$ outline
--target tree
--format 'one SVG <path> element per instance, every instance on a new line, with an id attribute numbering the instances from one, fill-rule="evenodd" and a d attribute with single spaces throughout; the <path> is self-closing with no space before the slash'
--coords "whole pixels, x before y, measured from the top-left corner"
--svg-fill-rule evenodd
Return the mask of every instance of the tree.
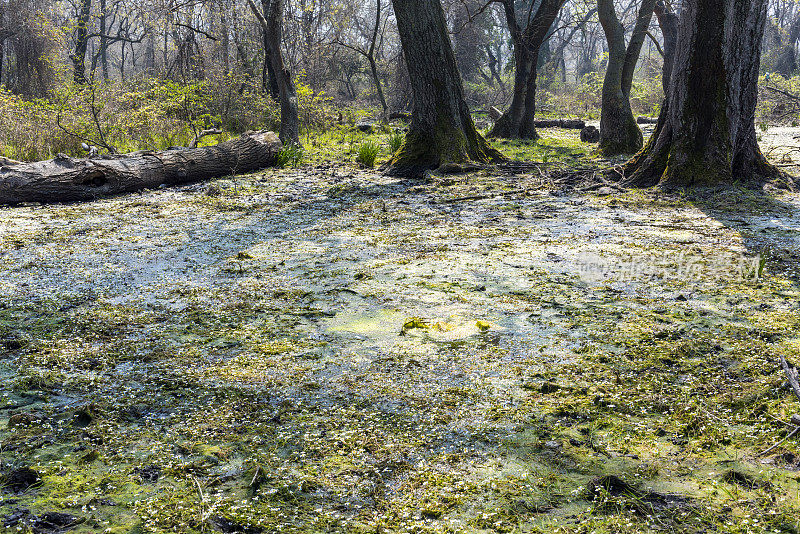
<path id="1" fill-rule="evenodd" d="M 284 0 L 262 0 L 264 10 L 263 14 L 252 0 L 247 0 L 252 11 L 261 25 L 267 47 L 267 53 L 272 65 L 279 91 L 281 110 L 281 122 L 279 135 L 281 142 L 299 144 L 299 120 L 297 95 L 291 73 L 283 60 L 283 54 L 281 49 Z"/>
<path id="2" fill-rule="evenodd" d="M 75 32 L 75 46 L 70 56 L 73 66 L 73 78 L 76 84 L 82 84 L 88 83 L 85 70 L 85 62 L 89 39 L 88 32 L 88 27 L 91 8 L 91 0 L 82 0 L 78 14 L 77 22 Z"/>
<path id="3" fill-rule="evenodd" d="M 534 3 L 530 4 L 529 9 L 525 9 L 523 14 L 519 14 L 514 0 L 496 0 L 503 6 L 508 27 L 514 46 L 515 68 L 515 78 L 512 102 L 509 108 L 496 123 L 490 134 L 493 137 L 536 139 L 538 135 L 535 128 L 536 90 L 537 65 L 540 50 L 547 37 L 560 9 L 564 6 L 565 0 L 542 0 L 535 12 L 533 11 Z"/>
<path id="4" fill-rule="evenodd" d="M 455 60 L 442 7 L 439 0 L 394 0 L 393 4 L 402 46 L 414 97 L 411 126 L 402 146 L 390 162 L 389 172 L 396 175 L 419 176 L 427 170 L 436 169 L 448 164 L 462 164 L 470 161 L 489 162 L 505 159 L 477 132 L 464 97 L 462 84 Z"/>
<path id="5" fill-rule="evenodd" d="M 353 51 L 363 56 L 368 62 L 373 83 L 375 87 L 378 98 L 382 108 L 382 120 L 388 119 L 388 106 L 383 89 L 379 74 L 376 56 L 377 47 L 381 30 L 382 8 L 382 0 L 376 0 L 376 7 L 373 27 L 370 33 L 367 46 L 363 47 L 346 43 L 340 40 L 335 41 L 337 44 Z"/>
<path id="6" fill-rule="evenodd" d="M 482 73 L 481 66 L 486 63 L 487 59 L 485 51 L 489 38 L 487 29 L 489 20 L 483 13 L 477 16 L 471 15 L 479 10 L 482 0 L 464 0 L 459 4 L 454 4 L 452 11 L 453 25 L 453 45 L 457 66 L 464 80 L 471 82 L 475 82 Z"/>
<path id="7" fill-rule="evenodd" d="M 614 0 L 598 0 L 598 15 L 608 42 L 608 64 L 603 86 L 600 132 L 601 137 L 599 148 L 604 155 L 609 156 L 634 153 L 642 148 L 643 136 L 635 120 L 630 104 L 630 94 L 635 70 L 657 0 L 642 0 L 630 42 L 626 45 L 624 27 L 617 17 Z"/>
<path id="8" fill-rule="evenodd" d="M 740 180 L 768 179 L 779 176 L 777 169 L 768 163 L 758 147 L 754 120 L 758 93 L 757 87 L 760 61 L 760 47 L 766 19 L 766 0 L 686 0 L 680 17 L 676 47 L 664 110 L 651 142 L 624 167 L 623 184 L 646 187 L 656 185 L 667 187 L 720 184 Z"/>

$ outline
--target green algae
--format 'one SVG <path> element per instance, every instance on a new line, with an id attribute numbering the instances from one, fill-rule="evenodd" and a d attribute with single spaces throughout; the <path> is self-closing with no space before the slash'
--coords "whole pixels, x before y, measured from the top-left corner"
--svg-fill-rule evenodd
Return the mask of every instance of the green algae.
<path id="1" fill-rule="evenodd" d="M 579 270 L 589 255 L 621 268 L 645 260 L 667 268 L 694 258 L 704 268 L 760 249 L 795 247 L 800 225 L 797 197 L 766 200 L 743 192 L 723 200 L 636 192 L 604 197 L 554 196 L 537 176 L 510 177 L 482 171 L 451 183 L 410 184 L 341 167 L 308 178 L 308 172 L 285 171 L 218 181 L 219 196 L 207 196 L 203 185 L 122 197 L 82 206 L 7 208 L 0 246 L 5 277 L 0 285 L 3 401 L 15 407 L 0 413 L 3 463 L 30 464 L 42 474 L 43 485 L 0 502 L 0 515 L 24 506 L 36 513 L 60 509 L 88 519 L 75 532 L 209 532 L 219 516 L 241 525 L 285 532 L 637 532 L 653 530 L 740 532 L 797 531 L 800 512 L 797 442 L 789 441 L 764 458 L 755 456 L 787 435 L 784 422 L 800 409 L 784 388 L 778 359 L 800 360 L 800 293 L 785 256 L 773 256 L 759 280 L 700 269 L 687 275 L 667 269 L 658 276 L 613 270 L 599 279 Z M 588 496 L 585 490 L 592 480 L 612 474 L 641 489 L 690 498 L 691 506 L 642 514 L 638 503 L 623 495 Z M 10 413 L 41 413 L 43 425 L 7 428 Z M 521 187 L 539 192 L 452 203 L 480 191 L 510 191 Z M 84 429 L 69 424 L 75 411 L 91 402 L 93 419 Z M 732 208 L 746 201 L 747 212 Z"/>

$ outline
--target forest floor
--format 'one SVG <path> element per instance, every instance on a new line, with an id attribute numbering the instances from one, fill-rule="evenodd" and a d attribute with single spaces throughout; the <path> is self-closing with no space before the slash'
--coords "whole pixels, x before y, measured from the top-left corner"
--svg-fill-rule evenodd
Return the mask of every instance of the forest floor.
<path id="1" fill-rule="evenodd" d="M 788 421 L 800 408 L 785 384 L 779 356 L 800 364 L 800 195 L 723 189 L 672 195 L 651 190 L 586 195 L 557 188 L 537 169 L 518 175 L 499 168 L 411 183 L 343 164 L 317 164 L 313 167 L 262 173 L 72 205 L 15 207 L 0 209 L 0 453 L 5 491 L 0 502 L 0 521 L 9 531 L 122 533 L 171 532 L 791 532 L 800 531 L 800 448 L 796 437 L 759 457 L 788 433 Z"/>

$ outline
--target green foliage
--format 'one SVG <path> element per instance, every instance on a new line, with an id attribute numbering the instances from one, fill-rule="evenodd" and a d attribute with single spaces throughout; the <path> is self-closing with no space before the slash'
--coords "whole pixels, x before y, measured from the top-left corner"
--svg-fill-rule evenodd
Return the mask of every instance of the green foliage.
<path id="1" fill-rule="evenodd" d="M 403 143 L 405 138 L 404 134 L 398 131 L 395 131 L 389 135 L 388 141 L 389 147 L 392 154 L 396 153 L 401 147 Z"/>
<path id="2" fill-rule="evenodd" d="M 760 77 L 759 82 L 760 89 L 756 112 L 756 121 L 759 125 L 780 124 L 790 124 L 794 127 L 800 117 L 800 105 L 797 99 L 789 95 L 800 95 L 800 76 L 787 78 L 775 73 L 768 73 Z"/>
<path id="3" fill-rule="evenodd" d="M 601 105 L 603 78 L 600 73 L 592 72 L 583 76 L 576 85 L 554 84 L 547 89 L 539 91 L 537 95 L 537 108 L 540 116 L 561 118 L 568 117 L 580 117 L 586 119 L 598 118 Z"/>
<path id="4" fill-rule="evenodd" d="M 303 82 L 302 77 L 295 83 L 298 100 L 298 113 L 301 127 L 306 133 L 306 135 L 310 135 L 312 131 L 328 129 L 333 122 L 333 99 L 324 92 L 316 92 L 308 85 Z"/>
<path id="5" fill-rule="evenodd" d="M 291 144 L 287 144 L 278 154 L 276 162 L 276 166 L 283 168 L 289 167 L 294 168 L 298 168 L 304 162 L 304 150 L 302 146 Z"/>
<path id="6" fill-rule="evenodd" d="M 360 144 L 358 150 L 356 161 L 362 166 L 368 168 L 374 168 L 375 161 L 380 149 L 378 143 L 371 139 L 367 139 Z"/>
<path id="7" fill-rule="evenodd" d="M 174 146 L 188 146 L 200 131 L 211 128 L 222 129 L 225 133 L 204 138 L 201 144 L 215 144 L 247 130 L 276 129 L 279 122 L 279 106 L 249 85 L 236 73 L 188 83 L 181 83 L 170 80 L 141 78 L 126 82 L 97 81 L 84 86 L 65 81 L 52 89 L 49 97 L 29 100 L 0 89 L 0 112 L 4 118 L 4 126 L 0 131 L 0 152 L 6 157 L 26 161 L 49 159 L 60 153 L 76 157 L 87 156 L 82 143 L 98 147 L 101 152 L 128 152 L 138 150 L 159 150 Z M 317 125 L 315 117 L 323 112 L 316 109 L 325 100 L 318 96 L 300 101 L 306 117 Z"/>

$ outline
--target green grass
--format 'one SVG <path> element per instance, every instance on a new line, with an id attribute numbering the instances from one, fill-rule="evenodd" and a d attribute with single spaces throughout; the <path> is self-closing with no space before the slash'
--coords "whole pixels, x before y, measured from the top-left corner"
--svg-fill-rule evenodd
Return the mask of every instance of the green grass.
<path id="1" fill-rule="evenodd" d="M 366 168 L 373 168 L 375 164 L 376 159 L 382 147 L 373 139 L 368 139 L 359 144 L 356 160 L 359 165 Z"/>

